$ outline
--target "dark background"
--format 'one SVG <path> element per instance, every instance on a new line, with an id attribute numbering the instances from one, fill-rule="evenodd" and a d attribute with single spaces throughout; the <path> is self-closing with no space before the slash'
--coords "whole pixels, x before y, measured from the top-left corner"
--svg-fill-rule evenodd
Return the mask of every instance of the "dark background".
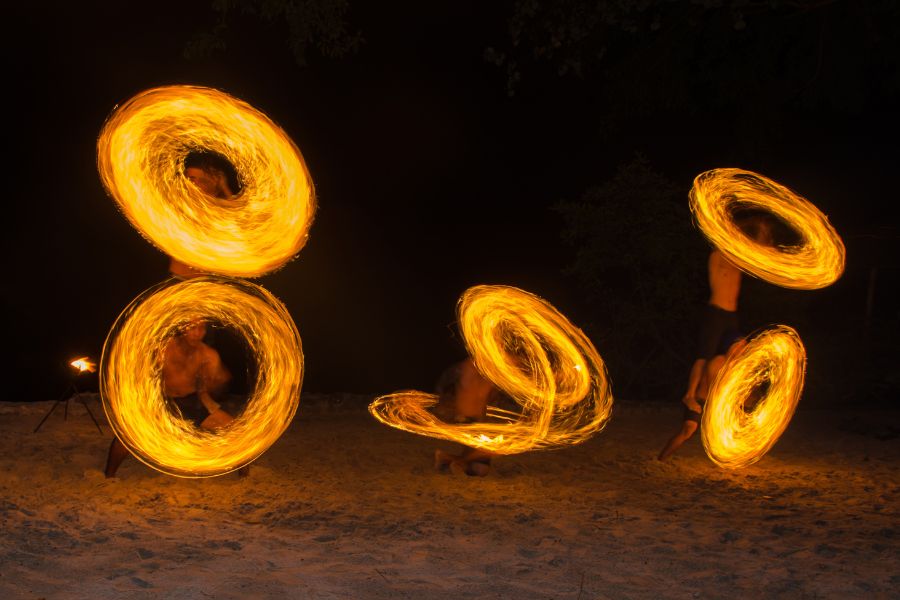
<path id="1" fill-rule="evenodd" d="M 113 107 L 148 87 L 175 84 L 211 85 L 250 103 L 282 126 L 301 149 L 316 185 L 319 207 L 308 245 L 285 268 L 257 280 L 288 305 L 302 336 L 306 361 L 305 391 L 379 393 L 409 388 L 431 389 L 443 368 L 464 354 L 453 326 L 456 299 L 468 286 L 484 283 L 516 285 L 544 297 L 587 331 L 610 366 L 615 396 L 635 401 L 679 397 L 691 359 L 686 345 L 696 329 L 689 309 L 706 301 L 702 235 L 691 227 L 686 197 L 694 176 L 710 168 L 736 166 L 761 172 L 806 196 L 827 214 L 848 245 L 848 269 L 837 285 L 815 292 L 785 292 L 752 282 L 747 288 L 750 323 L 785 322 L 799 328 L 810 354 L 807 402 L 893 402 L 898 388 L 897 211 L 897 9 L 889 2 L 726 2 L 714 7 L 691 3 L 479 2 L 380 4 L 321 0 L 304 4 L 325 24 L 306 35 L 291 29 L 290 2 L 115 3 L 11 9 L 6 18 L 5 63 L 7 186 L 3 241 L 7 267 L 3 293 L 7 364 L 3 400 L 55 399 L 68 385 L 70 359 L 86 354 L 98 360 L 107 331 L 122 309 L 142 291 L 166 276 L 167 260 L 129 225 L 102 187 L 96 169 L 96 137 Z M 648 232 L 659 241 L 679 231 L 669 255 L 685 262 L 688 274 L 657 291 L 674 306 L 655 309 L 652 324 L 625 282 L 653 271 L 638 264 L 609 270 L 602 257 L 578 263 L 579 252 L 590 240 L 621 231 Z M 576 233 L 564 207 L 618 201 L 637 208 L 670 196 L 677 205 L 673 219 L 603 221 L 587 235 Z M 672 186 L 676 194 L 626 193 L 646 170 Z M 642 235 L 617 241 L 618 256 L 641 256 Z M 628 337 L 645 325 L 666 329 L 662 340 Z"/>

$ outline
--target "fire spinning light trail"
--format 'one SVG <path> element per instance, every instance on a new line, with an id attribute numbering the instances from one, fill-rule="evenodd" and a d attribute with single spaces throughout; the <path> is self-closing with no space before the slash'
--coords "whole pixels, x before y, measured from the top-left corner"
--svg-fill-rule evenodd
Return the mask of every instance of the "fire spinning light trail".
<path id="1" fill-rule="evenodd" d="M 761 332 L 723 366 L 710 390 L 702 418 L 701 435 L 707 454 L 719 466 L 728 469 L 738 469 L 756 462 L 774 445 L 789 423 L 798 403 L 804 385 L 806 356 L 805 349 L 796 331 L 788 326 L 781 325 Z M 767 381 L 768 389 L 754 406 L 748 402 Z"/>
<path id="2" fill-rule="evenodd" d="M 144 91 L 117 108 L 107 121 L 98 140 L 98 167 L 103 183 L 126 217 L 145 237 L 170 256 L 202 271 L 240 277 L 257 277 L 278 268 L 295 256 L 306 242 L 315 209 L 313 185 L 299 150 L 283 130 L 255 108 L 218 90 L 191 86 L 169 86 Z M 208 196 L 183 176 L 185 157 L 193 151 L 213 151 L 227 158 L 236 169 L 243 188 L 237 199 L 223 200 Z"/>
<path id="3" fill-rule="evenodd" d="M 203 277 L 184 281 L 170 280 L 148 290 L 125 309 L 111 330 L 104 346 L 101 364 L 100 386 L 104 410 L 117 436 L 144 463 L 167 474 L 185 477 L 199 477 L 225 474 L 250 463 L 276 441 L 290 423 L 298 407 L 303 368 L 303 359 L 299 334 L 286 308 L 266 290 L 249 282 L 215 277 Z M 256 360 L 258 371 L 255 387 L 243 413 L 225 428 L 213 431 L 195 427 L 191 422 L 176 417 L 169 409 L 163 393 L 162 373 L 163 355 L 166 344 L 183 325 L 198 318 L 231 327 L 242 335 Z"/>
<path id="4" fill-rule="evenodd" d="M 807 200 L 789 189 L 759 174 L 734 168 L 709 170 L 697 176 L 690 192 L 690 207 L 700 228 L 711 242 L 731 259 L 740 269 L 776 285 L 799 289 L 816 289 L 826 287 L 838 279 L 844 270 L 845 250 L 841 239 L 823 214 Z M 737 227 L 731 217 L 731 211 L 736 208 L 759 208 L 773 213 L 801 235 L 802 240 L 799 246 L 772 248 L 754 242 Z"/>
<path id="5" fill-rule="evenodd" d="M 297 330 L 284 306 L 264 289 L 245 281 L 211 277 L 180 281 L 170 280 L 145 292 L 123 311 L 107 338 L 101 360 L 100 388 L 105 411 L 117 436 L 142 462 L 174 476 L 197 477 L 224 474 L 250 463 L 280 436 L 297 411 L 304 359 Z M 282 130 L 253 107 L 214 89 L 188 86 L 155 87 L 136 96 L 115 111 L 104 126 L 98 141 L 98 168 L 104 184 L 127 218 L 146 238 L 178 261 L 202 271 L 240 277 L 257 277 L 278 268 L 292 258 L 305 244 L 315 209 L 313 185 L 299 150 Z M 165 344 L 185 323 L 202 318 L 234 329 L 243 336 L 257 364 L 256 386 L 242 414 L 226 426 L 213 431 L 198 428 L 171 413 L 163 395 L 162 366 Z M 223 200 L 207 195 L 183 175 L 185 159 L 191 152 L 217 152 L 235 167 L 243 189 L 237 198 Z"/>
<path id="6" fill-rule="evenodd" d="M 512 454 L 579 443 L 602 429 L 609 419 L 613 402 L 604 363 L 589 339 L 546 301 L 520 289 L 502 286 L 477 286 L 467 290 L 459 300 L 457 312 L 465 344 L 479 371 L 520 405 L 520 410 L 513 412 L 488 406 L 488 422 L 467 424 L 448 424 L 436 418 L 428 409 L 438 401 L 437 396 L 417 391 L 404 391 L 377 398 L 368 408 L 374 417 L 385 424 L 417 434 L 449 440 L 501 454 Z"/>

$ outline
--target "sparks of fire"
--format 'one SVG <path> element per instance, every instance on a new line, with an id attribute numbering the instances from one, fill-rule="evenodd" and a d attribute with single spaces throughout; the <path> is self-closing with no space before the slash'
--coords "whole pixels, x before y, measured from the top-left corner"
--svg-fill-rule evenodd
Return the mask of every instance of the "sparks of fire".
<path id="1" fill-rule="evenodd" d="M 710 390 L 702 418 L 701 435 L 707 454 L 719 466 L 728 469 L 738 469 L 756 462 L 774 445 L 789 423 L 798 403 L 804 385 L 806 358 L 805 349 L 796 331 L 784 324 L 762 331 L 722 367 Z"/>
<path id="2" fill-rule="evenodd" d="M 240 277 L 257 277 L 282 266 L 299 252 L 306 242 L 316 206 L 312 181 L 299 151 L 286 133 L 260 112 L 243 102 L 215 89 L 190 86 L 170 86 L 145 90 L 116 109 L 105 124 L 98 141 L 98 167 L 103 183 L 126 217 L 144 236 L 171 257 L 202 271 Z M 186 155 L 197 150 L 214 151 L 234 164 L 243 187 L 240 195 L 231 201 L 213 198 L 188 181 L 182 174 Z"/>
<path id="3" fill-rule="evenodd" d="M 709 170 L 697 176 L 690 192 L 690 207 L 699 226 L 710 242 L 728 256 L 736 266 L 749 273 L 776 285 L 798 289 L 816 289 L 826 287 L 838 279 L 844 271 L 845 251 L 842 240 L 823 214 L 807 200 L 789 189 L 759 174 L 735 168 Z M 771 212 L 801 235 L 800 245 L 775 248 L 756 243 L 741 231 L 729 214 L 734 208 L 758 208 Z"/>
<path id="4" fill-rule="evenodd" d="M 303 370 L 303 357 L 299 334 L 286 308 L 265 289 L 246 281 L 212 277 L 202 277 L 183 281 L 170 280 L 148 290 L 129 305 L 118 318 L 105 343 L 101 360 L 100 383 L 103 405 L 110 423 L 119 439 L 144 463 L 167 474 L 185 477 L 200 477 L 224 474 L 250 463 L 274 443 L 290 423 L 297 410 Z M 199 428 L 171 413 L 164 396 L 161 369 L 165 344 L 181 326 L 196 319 L 205 319 L 235 330 L 244 338 L 257 365 L 256 383 L 243 413 L 227 426 L 213 431 Z"/>
<path id="5" fill-rule="evenodd" d="M 369 407 L 370 412 L 382 423 L 417 434 L 450 440 L 502 454 L 512 454 L 579 443 L 601 430 L 609 420 L 613 401 L 604 362 L 586 335 L 543 299 L 514 287 L 482 285 L 471 288 L 460 298 L 457 309 L 460 326 L 467 349 L 481 373 L 517 403 L 518 411 L 510 411 L 489 405 L 485 422 L 466 424 L 449 424 L 438 419 L 427 409 L 438 401 L 435 395 L 417 391 L 403 391 L 377 398 Z"/>
<path id="6" fill-rule="evenodd" d="M 76 359 L 70 362 L 69 364 L 80 372 L 84 372 L 86 371 L 91 373 L 96 372 L 97 368 L 96 363 L 90 361 L 89 357 L 85 356 Z"/>

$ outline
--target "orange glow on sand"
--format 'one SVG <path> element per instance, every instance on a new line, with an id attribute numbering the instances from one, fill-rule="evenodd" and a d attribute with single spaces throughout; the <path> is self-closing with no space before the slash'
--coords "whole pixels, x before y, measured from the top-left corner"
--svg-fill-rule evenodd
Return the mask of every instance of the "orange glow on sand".
<path id="1" fill-rule="evenodd" d="M 167 86 L 144 91 L 117 108 L 105 123 L 98 141 L 98 167 L 103 184 L 130 222 L 150 241 L 168 255 L 200 271 L 239 277 L 257 277 L 281 267 L 298 253 L 306 242 L 315 210 L 314 186 L 298 149 L 284 131 L 252 106 L 215 89 L 191 86 Z M 207 195 L 183 176 L 185 157 L 197 150 L 213 151 L 225 157 L 236 168 L 243 190 L 236 199 L 223 200 Z"/>
<path id="2" fill-rule="evenodd" d="M 468 351 L 481 374 L 510 396 L 520 408 L 512 412 L 489 405 L 486 423 L 450 424 L 440 420 L 428 409 L 439 400 L 436 395 L 412 390 L 399 392 L 377 398 L 369 407 L 371 414 L 384 424 L 420 435 L 449 440 L 501 454 L 513 454 L 580 443 L 602 429 L 610 418 L 613 403 L 604 362 L 586 335 L 543 299 L 514 287 L 481 285 L 468 289 L 459 300 L 457 310 L 462 335 Z"/>
<path id="3" fill-rule="evenodd" d="M 770 283 L 784 287 L 800 289 L 816 289 L 826 287 L 838 279 L 843 272 L 845 263 L 845 250 L 842 240 L 823 214 L 809 201 L 785 187 L 759 174 L 735 168 L 724 168 L 707 171 L 697 176 L 690 192 L 690 206 L 699 227 L 714 246 L 724 253 L 739 268 Z M 750 239 L 735 225 L 730 212 L 735 208 L 758 208 L 771 212 L 800 234 L 802 242 L 797 246 L 774 248 L 762 245 Z"/>
<path id="4" fill-rule="evenodd" d="M 745 467 L 759 460 L 776 442 L 787 427 L 798 404 L 804 383 L 806 359 L 805 349 L 796 331 L 788 326 L 781 325 L 766 330 L 756 336 L 721 368 L 709 392 L 702 418 L 701 435 L 707 454 L 720 467 L 730 469 Z M 756 390 L 767 382 L 769 387 L 756 402 L 750 403 Z"/>
<path id="5" fill-rule="evenodd" d="M 88 372 L 92 373 L 97 371 L 97 366 L 95 362 L 90 361 L 89 357 L 85 356 L 86 357 L 81 357 L 74 360 L 69 363 L 72 367 L 76 368 L 80 372 Z"/>
<path id="6" fill-rule="evenodd" d="M 303 369 L 303 358 L 299 334 L 286 308 L 266 290 L 247 281 L 210 277 L 202 277 L 181 281 L 172 279 L 146 291 L 124 310 L 111 330 L 105 344 L 101 361 L 100 384 L 103 406 L 115 434 L 144 463 L 167 474 L 185 477 L 199 477 L 225 474 L 252 462 L 275 442 L 289 425 L 298 407 Z M 162 384 L 162 357 L 167 342 L 183 325 L 198 319 L 215 322 L 234 329 L 244 338 L 257 364 L 256 384 L 243 413 L 227 426 L 216 430 L 201 429 L 175 415 L 167 406 Z"/>

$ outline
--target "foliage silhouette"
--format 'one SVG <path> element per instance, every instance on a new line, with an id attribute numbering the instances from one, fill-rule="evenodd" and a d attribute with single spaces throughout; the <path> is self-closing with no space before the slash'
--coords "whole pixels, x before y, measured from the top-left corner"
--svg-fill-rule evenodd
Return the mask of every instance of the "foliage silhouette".
<path id="1" fill-rule="evenodd" d="M 594 321 L 588 325 L 589 332 L 602 348 L 619 394 L 629 396 L 673 393 L 683 385 L 692 356 L 697 318 L 709 292 L 705 277 L 708 247 L 693 226 L 687 203 L 687 190 L 652 169 L 646 158 L 639 156 L 619 167 L 612 179 L 585 192 L 579 200 L 559 202 L 555 207 L 565 219 L 564 240 L 575 248 L 575 259 L 566 271 L 577 279 L 594 314 Z"/>

